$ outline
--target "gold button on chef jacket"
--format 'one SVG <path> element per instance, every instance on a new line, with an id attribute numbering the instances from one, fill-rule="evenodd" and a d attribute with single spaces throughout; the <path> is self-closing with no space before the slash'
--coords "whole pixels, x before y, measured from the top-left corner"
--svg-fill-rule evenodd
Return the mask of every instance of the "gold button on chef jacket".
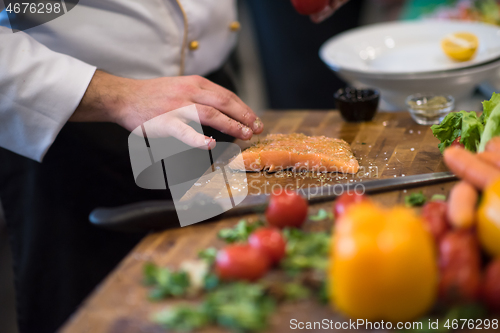
<path id="1" fill-rule="evenodd" d="M 0 48 L 0 146 L 40 162 L 60 130 L 79 104 L 97 67 L 117 76 L 139 79 L 184 75 L 205 75 L 218 69 L 226 61 L 236 42 L 235 23 L 237 18 L 235 0 L 80 0 L 76 6 L 65 14 L 52 21 L 22 32 L 12 33 L 2 0 L 0 3 Z"/>

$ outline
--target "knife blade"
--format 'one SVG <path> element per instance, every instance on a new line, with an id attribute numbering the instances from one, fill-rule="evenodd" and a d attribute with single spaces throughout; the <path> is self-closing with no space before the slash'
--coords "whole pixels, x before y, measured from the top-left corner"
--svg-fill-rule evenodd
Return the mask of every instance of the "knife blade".
<path id="1" fill-rule="evenodd" d="M 241 203 L 235 207 L 224 212 L 219 202 L 204 194 L 198 193 L 191 199 L 175 204 L 171 201 L 147 201 L 111 208 L 97 208 L 92 211 L 89 217 L 90 222 L 99 227 L 122 232 L 144 232 L 169 228 L 179 227 L 178 211 L 185 214 L 191 211 L 201 210 L 214 212 L 217 216 L 206 221 L 265 211 L 269 199 L 269 194 L 249 195 L 241 200 L 234 200 Z M 402 177 L 398 177 L 362 182 L 338 184 L 327 186 L 320 186 L 298 189 L 297 192 L 303 196 L 311 203 L 316 203 L 333 200 L 343 193 L 348 192 L 364 193 L 371 194 L 454 181 L 458 178 L 450 172 L 439 172 Z"/>

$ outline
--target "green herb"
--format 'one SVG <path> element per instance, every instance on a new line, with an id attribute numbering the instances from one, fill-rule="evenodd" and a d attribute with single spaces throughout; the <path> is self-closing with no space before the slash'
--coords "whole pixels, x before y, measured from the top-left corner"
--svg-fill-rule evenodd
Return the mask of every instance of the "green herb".
<path id="1" fill-rule="evenodd" d="M 320 209 L 316 215 L 309 216 L 309 220 L 314 221 L 320 221 L 324 220 L 328 218 L 331 219 L 333 218 L 333 214 L 331 212 L 327 212 L 325 209 Z"/>
<path id="2" fill-rule="evenodd" d="M 259 331 L 265 329 L 268 325 L 269 319 L 274 311 L 275 307 L 275 303 L 273 299 L 267 295 L 264 287 L 259 284 L 252 284 L 239 282 L 222 286 L 212 292 L 208 293 L 204 301 L 198 306 L 190 307 L 186 305 L 182 305 L 159 313 L 153 317 L 154 321 L 167 329 L 188 331 L 205 327 L 209 325 L 216 324 L 238 332 Z"/>
<path id="3" fill-rule="evenodd" d="M 322 283 L 318 293 L 318 299 L 321 304 L 327 304 L 329 299 L 328 293 L 328 289 L 326 281 L 322 281 L 324 282 Z"/>
<path id="4" fill-rule="evenodd" d="M 153 321 L 159 324 L 166 329 L 170 329 L 178 331 L 187 332 L 202 328 L 210 324 L 210 317 L 207 315 L 202 307 L 192 307 L 185 305 L 181 305 L 170 309 L 164 310 L 158 313 L 153 316 Z"/>
<path id="5" fill-rule="evenodd" d="M 259 221 L 252 223 L 248 223 L 244 220 L 240 220 L 234 228 L 226 228 L 219 231 L 218 237 L 229 243 L 239 242 L 247 240 L 250 234 L 258 228 L 264 225 L 263 221 Z"/>
<path id="6" fill-rule="evenodd" d="M 426 198 L 423 193 L 424 192 L 415 192 L 405 197 L 405 205 L 408 207 L 421 206 L 426 202 Z"/>
<path id="7" fill-rule="evenodd" d="M 199 252 L 198 255 L 199 258 L 204 260 L 210 265 L 214 263 L 217 255 L 218 250 L 216 248 L 212 247 L 210 247 Z"/>
<path id="8" fill-rule="evenodd" d="M 273 299 L 266 295 L 265 289 L 262 285 L 239 282 L 222 287 L 208 295 L 204 305 L 206 311 L 217 324 L 236 331 L 257 331 L 265 329 L 268 325 L 268 321 L 274 311 L 275 303 Z"/>
<path id="9" fill-rule="evenodd" d="M 479 118 L 474 111 L 468 112 L 464 111 L 456 112 L 452 112 L 447 115 L 440 124 L 431 126 L 434 136 L 440 140 L 438 146 L 442 153 L 446 147 L 448 147 L 460 136 L 460 142 L 467 149 L 473 152 L 480 151 L 484 151 L 487 143 L 491 138 L 500 135 L 500 94 L 493 93 L 491 100 L 483 102 L 483 113 Z"/>
<path id="10" fill-rule="evenodd" d="M 487 317 L 487 310 L 482 304 L 476 303 L 470 303 L 456 306 L 449 308 L 443 315 L 436 317 L 425 317 L 418 321 L 421 325 L 418 329 L 415 325 L 415 329 L 403 330 L 403 332 L 428 333 L 445 333 L 453 330 L 453 320 L 461 327 L 464 319 L 469 320 L 481 319 Z M 429 319 L 432 324 L 438 320 L 438 324 L 437 328 L 433 328 L 429 327 Z"/>
<path id="11" fill-rule="evenodd" d="M 316 269 L 323 270 L 327 267 L 328 261 L 328 256 L 330 244 L 330 235 L 325 232 L 313 232 L 309 233 L 296 229 L 285 229 L 284 234 L 287 239 L 286 255 L 281 264 L 284 268 L 292 272 L 310 269 Z"/>
<path id="12" fill-rule="evenodd" d="M 190 285 L 189 275 L 183 271 L 174 272 L 167 268 L 162 268 L 152 263 L 146 263 L 143 268 L 144 282 L 145 285 L 153 287 L 148 295 L 151 300 L 160 300 L 169 297 L 177 297 L 185 295 Z"/>
<path id="13" fill-rule="evenodd" d="M 446 201 L 446 196 L 442 194 L 435 194 L 431 197 L 431 201 Z"/>
<path id="14" fill-rule="evenodd" d="M 299 283 L 287 283 L 284 286 L 283 292 L 284 290 L 285 299 L 290 301 L 306 299 L 306 298 L 310 297 L 312 291 L 308 288 Z"/>
<path id="15" fill-rule="evenodd" d="M 488 313 L 484 305 L 479 303 L 468 303 L 470 304 L 465 304 L 453 307 L 449 309 L 444 319 L 457 319 L 459 320 L 463 318 L 472 319 L 478 319 L 486 317 Z"/>
<path id="16" fill-rule="evenodd" d="M 219 279 L 217 275 L 213 274 L 207 274 L 204 278 L 204 289 L 208 291 L 213 290 L 217 287 L 219 286 Z"/>

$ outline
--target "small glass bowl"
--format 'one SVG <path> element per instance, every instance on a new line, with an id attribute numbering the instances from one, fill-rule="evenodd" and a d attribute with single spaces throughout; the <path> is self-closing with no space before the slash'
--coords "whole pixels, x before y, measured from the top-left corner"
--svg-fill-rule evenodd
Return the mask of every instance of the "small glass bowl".
<path id="1" fill-rule="evenodd" d="M 429 125 L 438 124 L 443 120 L 446 115 L 454 109 L 455 99 L 451 96 L 433 94 L 415 94 L 410 96 L 406 99 L 406 103 L 409 112 L 413 119 L 420 125 Z"/>
<path id="2" fill-rule="evenodd" d="M 347 87 L 338 90 L 334 95 L 337 108 L 346 122 L 363 122 L 372 120 L 377 111 L 380 94 L 376 89 L 358 89 Z"/>

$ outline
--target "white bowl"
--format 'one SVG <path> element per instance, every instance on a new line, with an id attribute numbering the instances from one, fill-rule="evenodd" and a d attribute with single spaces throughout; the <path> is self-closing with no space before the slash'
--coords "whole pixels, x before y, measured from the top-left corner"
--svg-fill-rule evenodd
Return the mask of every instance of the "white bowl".
<path id="1" fill-rule="evenodd" d="M 350 30 L 336 36 L 324 43 L 320 50 L 320 57 L 331 69 L 376 75 L 393 74 L 399 75 L 452 70 L 474 66 L 500 58 L 500 28 L 496 26 L 474 22 L 439 21 L 433 20 L 422 20 L 384 23 L 366 26 Z M 471 32 L 479 38 L 479 46 L 475 56 L 472 60 L 464 62 L 457 62 L 450 59 L 445 55 L 440 46 L 442 38 L 454 32 L 462 31 Z"/>
<path id="2" fill-rule="evenodd" d="M 333 38 L 324 43 L 320 50 L 320 58 L 344 80 L 356 87 L 369 87 L 379 89 L 382 97 L 381 109 L 390 110 L 405 110 L 405 100 L 409 95 L 417 93 L 434 93 L 454 96 L 457 102 L 469 98 L 477 85 L 494 77 L 500 69 L 500 29 L 495 26 L 478 23 L 442 21 L 411 21 L 386 23 L 363 27 L 348 31 Z M 466 62 L 454 62 L 448 59 L 440 47 L 440 40 L 449 33 L 468 30 L 478 36 L 480 46 L 474 59 Z"/>

